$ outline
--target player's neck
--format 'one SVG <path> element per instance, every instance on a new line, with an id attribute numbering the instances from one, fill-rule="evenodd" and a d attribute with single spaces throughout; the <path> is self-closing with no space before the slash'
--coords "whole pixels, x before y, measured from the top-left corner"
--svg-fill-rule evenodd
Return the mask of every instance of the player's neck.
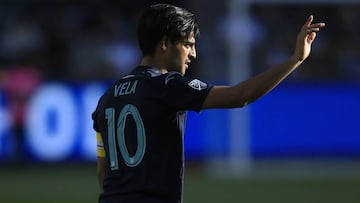
<path id="1" fill-rule="evenodd" d="M 144 56 L 141 61 L 141 64 L 139 65 L 151 67 L 158 69 L 161 73 L 167 73 L 168 71 L 166 67 L 162 61 L 163 60 L 159 60 L 155 58 L 157 57 L 148 56 Z"/>

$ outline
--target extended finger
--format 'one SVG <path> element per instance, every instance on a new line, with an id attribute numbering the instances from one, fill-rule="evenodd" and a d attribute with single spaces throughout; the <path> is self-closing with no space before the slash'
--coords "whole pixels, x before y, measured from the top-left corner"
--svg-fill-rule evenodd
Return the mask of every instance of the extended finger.
<path id="1" fill-rule="evenodd" d="M 314 23 L 316 24 L 312 24 L 308 26 L 309 29 L 316 28 L 320 28 L 325 26 L 325 23 Z"/>
<path id="2" fill-rule="evenodd" d="M 304 27 L 310 26 L 313 20 L 313 15 L 310 15 L 307 20 L 305 24 L 304 23 Z"/>
<path id="3" fill-rule="evenodd" d="M 315 23 L 317 24 L 313 24 L 309 26 L 308 26 L 307 30 L 306 28 L 307 33 L 316 32 L 318 32 L 320 29 L 321 28 L 325 26 L 325 23 Z"/>
<path id="4" fill-rule="evenodd" d="M 308 29 L 307 28 L 307 33 L 316 32 L 317 32 L 321 29 L 317 27 L 314 28 Z"/>

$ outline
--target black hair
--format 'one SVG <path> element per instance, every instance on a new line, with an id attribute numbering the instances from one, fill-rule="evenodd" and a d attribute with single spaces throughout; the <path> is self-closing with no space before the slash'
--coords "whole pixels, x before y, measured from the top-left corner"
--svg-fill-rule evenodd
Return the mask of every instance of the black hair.
<path id="1" fill-rule="evenodd" d="M 198 24 L 194 14 L 184 9 L 173 5 L 165 4 L 156 4 L 149 7 L 142 15 L 139 20 L 137 30 L 137 36 L 139 45 L 143 55 L 151 55 L 154 53 L 156 46 L 161 40 L 164 36 L 173 43 L 175 43 L 189 36 L 192 31 L 195 37 L 199 35 L 200 33 Z"/>

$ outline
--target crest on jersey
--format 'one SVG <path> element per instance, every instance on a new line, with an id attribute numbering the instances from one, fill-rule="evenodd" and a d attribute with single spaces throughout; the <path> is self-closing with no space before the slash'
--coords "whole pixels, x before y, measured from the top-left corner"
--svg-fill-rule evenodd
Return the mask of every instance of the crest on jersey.
<path id="1" fill-rule="evenodd" d="M 187 84 L 194 89 L 199 90 L 199 91 L 207 88 L 207 84 L 197 79 L 195 79 L 191 81 Z"/>

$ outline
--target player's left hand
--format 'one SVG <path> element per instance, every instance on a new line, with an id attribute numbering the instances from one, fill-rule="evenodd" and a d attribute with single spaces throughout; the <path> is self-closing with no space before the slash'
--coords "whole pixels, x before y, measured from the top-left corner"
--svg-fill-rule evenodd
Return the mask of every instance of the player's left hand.
<path id="1" fill-rule="evenodd" d="M 314 41 L 316 37 L 316 33 L 322 28 L 325 27 L 325 23 L 319 23 L 311 24 L 314 18 L 313 15 L 310 15 L 307 20 L 305 24 L 302 27 L 297 37 L 295 52 L 294 56 L 300 61 L 304 61 L 309 55 L 311 51 L 311 46 Z"/>

